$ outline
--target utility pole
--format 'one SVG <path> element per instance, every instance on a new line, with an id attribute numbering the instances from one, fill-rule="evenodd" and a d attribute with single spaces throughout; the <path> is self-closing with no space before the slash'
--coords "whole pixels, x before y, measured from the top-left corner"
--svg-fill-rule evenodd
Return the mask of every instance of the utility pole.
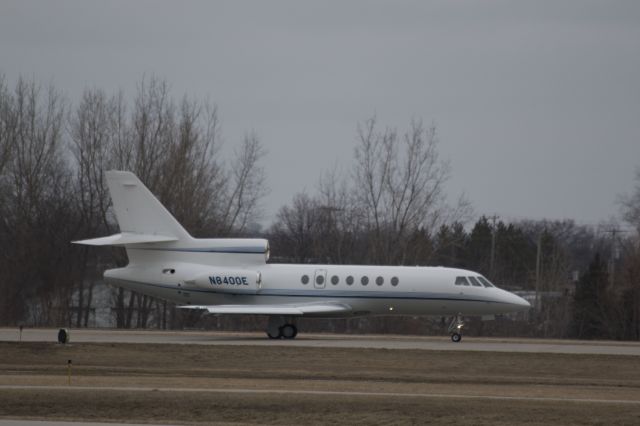
<path id="1" fill-rule="evenodd" d="M 535 289 L 536 293 L 535 298 L 535 302 L 536 304 L 535 309 L 538 313 L 540 310 L 540 287 L 541 265 L 542 243 L 542 232 L 538 235 L 537 242 L 537 248 L 535 278 Z"/>
<path id="2" fill-rule="evenodd" d="M 493 279 L 495 257 L 496 235 L 496 222 L 498 218 L 498 216 L 494 214 L 491 218 L 492 220 L 492 237 L 491 241 L 490 264 L 490 273 Z"/>
<path id="3" fill-rule="evenodd" d="M 620 229 L 618 228 L 612 227 L 609 229 L 602 232 L 611 234 L 611 249 L 609 263 L 609 285 L 613 286 L 615 282 L 615 262 L 618 255 L 617 249 L 618 247 L 618 242 L 617 235 L 626 231 Z"/>

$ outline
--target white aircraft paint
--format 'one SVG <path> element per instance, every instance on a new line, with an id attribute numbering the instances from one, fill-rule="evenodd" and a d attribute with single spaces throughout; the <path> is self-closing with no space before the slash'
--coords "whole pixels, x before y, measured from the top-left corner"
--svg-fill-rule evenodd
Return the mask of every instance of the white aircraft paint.
<path id="1" fill-rule="evenodd" d="M 268 241 L 263 239 L 195 239 L 184 229 L 134 174 L 123 171 L 109 171 L 106 176 L 121 234 L 81 241 L 75 243 L 100 246 L 105 245 L 125 246 L 130 264 L 123 268 L 107 270 L 103 275 L 109 283 L 155 297 L 171 301 L 186 309 L 200 309 L 212 314 L 257 314 L 270 316 L 267 334 L 273 338 L 294 338 L 297 333 L 295 318 L 303 316 L 326 317 L 342 317 L 366 315 L 426 315 L 455 316 L 450 328 L 453 341 L 460 341 L 463 315 L 491 315 L 529 309 L 529 303 L 516 295 L 487 283 L 456 285 L 457 277 L 482 277 L 477 272 L 455 268 L 342 265 L 268 264 L 269 250 Z"/>

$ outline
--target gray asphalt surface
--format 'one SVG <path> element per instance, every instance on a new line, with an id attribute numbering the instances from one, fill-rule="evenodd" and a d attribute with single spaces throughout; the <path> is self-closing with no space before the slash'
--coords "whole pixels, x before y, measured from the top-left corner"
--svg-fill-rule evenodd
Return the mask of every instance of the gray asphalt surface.
<path id="1" fill-rule="evenodd" d="M 490 338 L 464 337 L 461 343 L 452 343 L 447 336 L 433 337 L 373 335 L 355 335 L 301 334 L 294 340 L 270 340 L 262 333 L 183 331 L 121 330 L 99 329 L 70 329 L 70 344 L 87 342 L 116 343 L 196 344 L 213 345 L 290 346 L 315 347 L 407 349 L 426 350 L 454 350 L 508 352 L 591 354 L 622 355 L 640 356 L 640 342 L 592 341 Z M 33 342 L 57 342 L 58 329 L 37 329 L 25 328 L 22 333 L 22 340 Z M 0 328 L 0 341 L 19 341 L 20 334 L 17 328 Z"/>
<path id="2" fill-rule="evenodd" d="M 155 426 L 151 424 L 142 424 L 120 423 L 102 423 L 94 422 L 74 421 L 76 422 L 68 421 L 60 421 L 38 420 L 20 420 L 0 419 L 0 426 L 71 426 L 77 426 L 81 425 L 86 426 L 112 426 L 116 425 L 139 426 Z M 167 426 L 166 424 L 161 426 Z"/>
<path id="3" fill-rule="evenodd" d="M 588 398 L 516 396 L 480 395 L 459 394 L 386 392 L 307 390 L 292 389 L 294 390 L 272 389 L 226 388 L 197 388 L 153 387 L 105 386 L 36 386 L 0 385 L 0 389 L 13 390 L 56 390 L 60 391 L 73 390 L 115 391 L 138 392 L 173 392 L 241 394 L 280 394 L 284 395 L 291 394 L 349 396 L 374 396 L 391 397 L 414 398 L 418 397 L 429 398 L 483 399 L 490 400 L 511 401 L 515 400 L 526 401 L 558 401 L 578 403 L 601 404 L 623 404 L 640 405 L 640 401 L 629 399 L 602 399 Z"/>

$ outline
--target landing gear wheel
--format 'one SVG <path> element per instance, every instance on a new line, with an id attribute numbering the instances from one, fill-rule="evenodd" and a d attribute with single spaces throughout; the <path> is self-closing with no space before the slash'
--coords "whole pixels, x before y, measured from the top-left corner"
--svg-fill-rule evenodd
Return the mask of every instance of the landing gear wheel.
<path id="1" fill-rule="evenodd" d="M 281 337 L 281 333 L 279 332 L 275 335 L 271 334 L 270 331 L 267 330 L 266 335 L 271 339 L 279 339 Z"/>
<path id="2" fill-rule="evenodd" d="M 280 334 L 283 338 L 288 339 L 293 339 L 296 337 L 297 333 L 297 329 L 295 325 L 291 324 L 284 324 L 280 329 Z"/>
<path id="3" fill-rule="evenodd" d="M 450 333 L 452 342 L 457 343 L 461 341 L 462 337 L 462 330 L 464 326 L 463 318 L 461 313 L 460 313 L 454 317 L 451 322 L 449 326 L 448 331 Z"/>
<path id="4" fill-rule="evenodd" d="M 295 318 L 276 315 L 270 315 L 267 326 L 266 331 L 267 336 L 271 339 L 277 339 L 281 338 L 288 339 L 294 339 L 297 335 L 298 331 L 295 322 Z"/>

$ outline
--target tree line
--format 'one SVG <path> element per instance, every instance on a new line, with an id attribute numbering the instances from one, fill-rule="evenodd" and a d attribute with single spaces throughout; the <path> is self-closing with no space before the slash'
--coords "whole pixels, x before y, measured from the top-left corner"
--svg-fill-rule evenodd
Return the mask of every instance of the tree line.
<path id="1" fill-rule="evenodd" d="M 239 142 L 232 158 L 220 162 L 220 124 L 217 108 L 209 102 L 184 96 L 178 103 L 170 96 L 168 83 L 154 77 L 141 79 L 131 101 L 121 91 L 110 95 L 100 89 L 86 89 L 74 108 L 54 86 L 45 86 L 22 78 L 10 89 L 5 79 L 0 79 L 0 239 L 0 324 L 14 324 L 21 321 L 41 325 L 66 324 L 86 327 L 92 306 L 94 287 L 105 267 L 122 266 L 127 262 L 124 250 L 117 248 L 96 249 L 70 244 L 70 241 L 117 232 L 103 171 L 112 169 L 129 170 L 137 174 L 184 226 L 195 235 L 242 235 L 259 215 L 259 202 L 266 190 L 264 170 L 260 162 L 265 153 L 256 135 L 249 133 Z M 114 292 L 113 303 L 117 327 L 148 327 L 151 313 L 161 309 L 160 322 L 167 323 L 167 304 L 143 295 L 118 289 Z"/>
<path id="2" fill-rule="evenodd" d="M 465 196 L 451 197 L 445 188 L 452 172 L 449 163 L 439 158 L 437 129 L 414 119 L 404 130 L 382 125 L 375 116 L 357 126 L 353 158 L 346 172 L 337 168 L 324 172 L 314 190 L 295 194 L 290 203 L 280 208 L 272 224 L 262 231 L 256 224 L 261 215 L 260 204 L 268 190 L 263 161 L 265 151 L 256 134 L 248 132 L 242 140 L 234 142 L 235 152 L 222 161 L 221 123 L 214 103 L 184 95 L 178 102 L 172 96 L 167 82 L 152 76 L 139 80 L 132 98 L 120 91 L 110 94 L 98 88 L 86 89 L 75 106 L 57 89 L 20 78 L 13 87 L 0 78 L 0 324 L 66 325 L 87 326 L 95 302 L 94 291 L 104 269 L 126 265 L 126 255 L 121 248 L 89 248 L 68 242 L 117 232 L 103 171 L 113 169 L 133 170 L 192 235 L 203 237 L 259 235 L 270 239 L 274 262 L 453 266 L 478 271 L 500 286 L 532 295 L 535 306 L 522 322 L 500 319 L 497 324 L 470 323 L 476 333 L 502 333 L 557 337 L 640 339 L 640 252 L 637 235 L 640 231 L 640 171 L 635 192 L 620 199 L 623 217 L 637 232 L 622 234 L 566 221 L 523 220 L 507 222 L 497 217 L 476 216 Z M 239 328 L 261 327 L 260 318 L 207 318 L 174 309 L 171 304 L 122 289 L 112 289 L 111 306 L 116 326 L 175 328 L 187 326 Z M 442 319 L 416 318 L 346 320 L 308 320 L 305 328 L 340 331 L 417 332 L 443 329 Z"/>

